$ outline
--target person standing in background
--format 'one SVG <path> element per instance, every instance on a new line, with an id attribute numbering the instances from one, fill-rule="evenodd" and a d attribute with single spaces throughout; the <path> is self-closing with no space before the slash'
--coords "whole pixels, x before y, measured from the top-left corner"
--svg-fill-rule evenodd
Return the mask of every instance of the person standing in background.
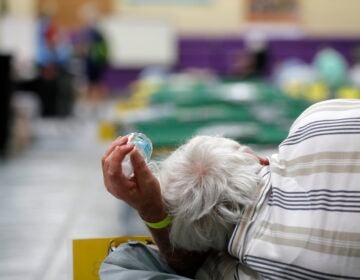
<path id="1" fill-rule="evenodd" d="M 78 49 L 79 55 L 83 62 L 85 83 L 85 90 L 86 92 L 85 97 L 91 105 L 95 105 L 105 98 L 106 94 L 106 89 L 103 82 L 104 75 L 108 64 L 108 47 L 105 38 L 97 25 L 98 13 L 96 6 L 92 4 L 87 4 L 81 9 L 80 16 L 85 24 L 80 33 L 80 37 Z"/>
<path id="2" fill-rule="evenodd" d="M 42 105 L 42 115 L 46 117 L 61 116 L 67 116 L 72 113 L 73 93 L 71 77 L 68 72 L 69 63 L 72 55 L 72 50 L 68 38 L 61 29 L 61 28 L 53 19 L 51 15 L 43 14 L 39 16 L 37 31 L 37 44 L 36 63 L 39 71 L 36 89 L 38 92 Z"/>

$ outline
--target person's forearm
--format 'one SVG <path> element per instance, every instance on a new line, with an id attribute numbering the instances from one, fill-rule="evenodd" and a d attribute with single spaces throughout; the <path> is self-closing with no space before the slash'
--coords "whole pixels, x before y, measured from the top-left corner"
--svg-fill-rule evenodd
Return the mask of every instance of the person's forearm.
<path id="1" fill-rule="evenodd" d="M 197 270 L 205 260 L 208 254 L 207 252 L 189 251 L 184 250 L 175 248 L 171 245 L 169 237 L 170 230 L 170 226 L 163 229 L 155 229 L 149 228 L 155 243 L 158 247 L 161 255 L 165 258 L 167 262 L 175 271 L 181 275 L 189 277 L 194 277 Z M 156 222 L 165 218 L 167 214 L 163 209 L 153 215 L 151 212 L 139 213 L 142 219 L 148 222 Z"/>
<path id="2" fill-rule="evenodd" d="M 155 242 L 159 249 L 161 254 L 166 260 L 171 267 L 178 273 L 185 276 L 189 277 L 193 277 L 197 270 L 206 259 L 207 253 L 203 252 L 193 251 L 188 251 L 180 249 L 173 248 L 170 242 L 169 237 L 169 231 L 170 227 L 164 229 L 150 229 L 150 230 Z"/>

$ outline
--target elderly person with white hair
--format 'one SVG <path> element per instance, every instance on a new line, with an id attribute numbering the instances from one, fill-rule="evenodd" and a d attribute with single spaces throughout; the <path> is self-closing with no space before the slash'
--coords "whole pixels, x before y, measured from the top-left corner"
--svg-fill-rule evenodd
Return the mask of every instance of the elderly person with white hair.
<path id="1" fill-rule="evenodd" d="M 110 193 L 136 209 L 149 228 L 160 253 L 150 247 L 137 243 L 122 245 L 105 259 L 100 270 L 102 280 L 142 279 L 204 279 L 360 279 L 360 224 L 355 222 L 360 216 L 360 100 L 331 100 L 318 103 L 307 109 L 294 123 L 287 138 L 280 144 L 278 153 L 268 158 L 260 157 L 249 148 L 229 139 L 219 137 L 197 136 L 179 148 L 162 162 L 156 176 L 150 170 L 132 144 L 128 144 L 125 136 L 114 141 L 103 157 L 103 170 L 105 186 Z M 127 179 L 121 172 L 121 161 L 130 152 L 135 176 Z"/>

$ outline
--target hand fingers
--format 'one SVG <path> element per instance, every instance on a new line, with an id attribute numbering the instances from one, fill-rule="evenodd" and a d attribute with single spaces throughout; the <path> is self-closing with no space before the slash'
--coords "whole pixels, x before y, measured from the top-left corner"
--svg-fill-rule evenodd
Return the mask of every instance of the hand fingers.
<path id="1" fill-rule="evenodd" d="M 114 149 L 114 150 L 109 157 L 109 168 L 108 170 L 110 175 L 114 175 L 116 173 L 121 171 L 121 165 L 123 160 L 128 153 L 134 148 L 134 144 L 133 143 L 129 143 L 126 145 L 120 146 L 116 146 Z"/>
<path id="2" fill-rule="evenodd" d="M 111 154 L 117 146 L 123 145 L 127 143 L 128 139 L 127 136 L 121 137 L 120 135 L 115 141 L 110 144 L 112 145 L 110 145 L 105 153 L 102 158 L 102 167 L 104 170 L 104 166 L 105 162 L 107 159 Z"/>
<path id="3" fill-rule="evenodd" d="M 112 142 L 108 149 L 106 151 L 103 157 L 104 158 L 108 157 L 116 147 L 116 146 L 125 144 L 126 142 L 127 144 L 128 138 L 127 136 L 119 136 L 116 140 Z"/>

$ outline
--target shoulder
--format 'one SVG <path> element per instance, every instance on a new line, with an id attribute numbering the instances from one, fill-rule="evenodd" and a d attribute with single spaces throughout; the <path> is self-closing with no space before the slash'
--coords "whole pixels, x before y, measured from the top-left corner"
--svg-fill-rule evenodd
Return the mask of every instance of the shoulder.
<path id="1" fill-rule="evenodd" d="M 332 99 L 316 103 L 307 108 L 295 121 L 291 127 L 289 132 L 289 136 L 300 128 L 300 129 L 314 123 L 324 121 L 322 122 L 328 121 L 345 119 L 354 118 L 360 118 L 360 99 Z"/>
<path id="2" fill-rule="evenodd" d="M 291 127 L 288 136 L 279 146 L 279 152 L 281 156 L 290 159 L 318 152 L 341 150 L 356 150 L 360 149 L 360 100 L 340 99 L 333 99 L 314 104 L 304 111 L 296 120 Z"/>

